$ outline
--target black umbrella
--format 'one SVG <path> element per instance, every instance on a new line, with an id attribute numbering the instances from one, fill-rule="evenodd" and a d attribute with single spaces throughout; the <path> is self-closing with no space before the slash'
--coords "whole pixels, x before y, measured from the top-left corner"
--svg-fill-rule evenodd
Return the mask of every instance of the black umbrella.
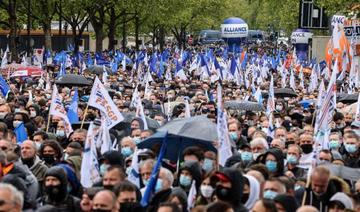
<path id="1" fill-rule="evenodd" d="M 340 97 L 338 101 L 343 103 L 348 104 L 354 103 L 358 101 L 358 98 L 359 94 L 357 93 L 353 93 L 355 94 L 347 94 Z"/>
<path id="2" fill-rule="evenodd" d="M 293 90 L 289 88 L 276 88 L 275 87 L 274 92 L 275 97 L 281 98 L 288 97 L 296 97 L 298 96 L 296 92 Z M 262 92 L 262 96 L 265 98 L 269 97 L 268 96 L 268 92 Z"/>
<path id="3" fill-rule="evenodd" d="M 62 76 L 61 76 L 54 82 L 58 85 L 73 86 L 88 86 L 92 85 L 92 82 L 88 80 L 82 75 L 71 74 L 67 74 Z"/>
<path id="4" fill-rule="evenodd" d="M 104 71 L 103 66 L 95 65 L 91 66 L 90 66 L 86 69 L 90 72 L 94 74 L 101 75 L 99 74 L 103 74 Z M 105 66 L 105 68 L 108 74 L 113 74 L 110 68 Z"/>
<path id="5" fill-rule="evenodd" d="M 224 103 L 224 107 L 227 109 L 239 110 L 252 111 L 264 111 L 264 107 L 260 104 L 256 102 L 246 101 L 237 101 L 231 100 L 233 101 L 228 101 Z"/>
<path id="6" fill-rule="evenodd" d="M 120 130 L 129 129 L 130 127 L 131 121 L 136 117 L 135 113 L 127 112 L 129 113 L 122 113 L 123 117 L 124 115 L 124 120 L 117 125 L 116 125 L 115 129 L 116 128 Z M 155 130 L 160 127 L 159 123 L 156 120 L 146 117 L 147 124 L 149 129 L 154 130 Z"/>

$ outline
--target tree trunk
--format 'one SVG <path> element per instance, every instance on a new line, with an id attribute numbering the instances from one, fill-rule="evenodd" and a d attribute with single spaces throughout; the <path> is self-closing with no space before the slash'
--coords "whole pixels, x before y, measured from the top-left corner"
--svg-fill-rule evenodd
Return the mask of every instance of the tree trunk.
<path id="1" fill-rule="evenodd" d="M 95 30 L 96 42 L 96 52 L 102 52 L 103 48 L 103 44 L 104 34 L 102 29 L 97 29 L 99 30 Z"/>
<path id="2" fill-rule="evenodd" d="M 138 42 L 139 38 L 139 29 L 140 25 L 138 13 L 136 11 L 135 14 L 135 48 L 137 52 L 139 50 L 139 46 Z"/>
<path id="3" fill-rule="evenodd" d="M 17 9 L 17 5 L 16 0 L 11 0 L 10 2 L 9 0 L 9 5 L 8 12 L 9 16 L 10 32 L 10 45 L 11 57 L 12 61 L 17 61 L 18 57 L 17 50 L 17 41 L 16 43 L 18 33 L 17 30 L 17 15 L 16 13 Z"/>
<path id="4" fill-rule="evenodd" d="M 115 41 L 116 27 L 116 19 L 115 8 L 113 7 L 111 8 L 110 9 L 110 17 L 108 31 L 108 40 L 109 38 L 108 50 L 113 50 L 115 45 Z"/>
<path id="5" fill-rule="evenodd" d="M 44 35 L 45 39 L 45 49 L 50 51 L 50 52 L 52 51 L 52 47 L 51 32 L 51 22 L 47 22 L 49 23 L 44 23 L 43 26 Z"/>
<path id="6" fill-rule="evenodd" d="M 165 43 L 165 29 L 163 25 L 162 24 L 159 28 L 159 39 L 160 51 L 163 51 Z"/>
<path id="7" fill-rule="evenodd" d="M 127 31 L 126 26 L 126 14 L 124 10 L 123 15 L 123 19 L 122 34 L 122 48 L 123 52 L 126 52 L 126 35 L 127 37 L 126 32 L 127 32 L 126 29 Z"/>

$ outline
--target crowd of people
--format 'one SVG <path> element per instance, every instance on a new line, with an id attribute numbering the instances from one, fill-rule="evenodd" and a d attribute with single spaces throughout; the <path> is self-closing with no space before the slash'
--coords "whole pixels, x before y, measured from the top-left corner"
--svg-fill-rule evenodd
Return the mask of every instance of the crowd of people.
<path id="1" fill-rule="evenodd" d="M 228 59 L 223 59 L 224 47 L 216 47 L 212 49 L 189 49 L 188 61 L 181 63 L 182 53 L 174 48 L 168 49 L 169 61 L 181 61 L 175 63 L 164 61 L 166 70 L 161 74 L 147 70 L 151 61 L 134 62 L 134 66 L 124 70 L 120 65 L 116 72 L 100 77 L 108 89 L 113 102 L 123 115 L 132 113 L 137 114 L 125 124 L 120 124 L 110 129 L 110 138 L 113 149 L 103 153 L 97 148 L 97 170 L 102 177 L 89 188 L 81 184 L 83 156 L 89 150 L 85 148 L 87 139 L 92 133 L 88 130 L 90 122 L 101 125 L 101 113 L 95 108 L 86 106 L 92 86 L 76 88 L 79 95 L 77 115 L 81 123 L 72 124 L 73 132 L 67 136 L 65 119 L 55 116 L 48 116 L 53 92 L 46 83 L 54 84 L 58 68 L 44 67 L 47 77 L 35 78 L 16 77 L 6 80 L 10 88 L 9 93 L 1 98 L 0 111 L 0 211 L 150 211 L 165 212 L 206 211 L 210 212 L 221 211 L 287 212 L 336 211 L 360 211 L 360 153 L 360 122 L 356 116 L 356 110 L 350 110 L 347 104 L 338 103 L 332 117 L 328 146 L 319 148 L 317 140 L 319 134 L 314 128 L 318 111 L 317 102 L 320 88 L 309 89 L 311 79 L 310 75 L 295 73 L 295 96 L 283 96 L 275 94 L 275 107 L 271 117 L 263 110 L 244 110 L 225 107 L 227 135 L 231 144 L 231 154 L 223 165 L 219 163 L 220 152 L 212 151 L 195 145 L 184 148 L 177 162 L 164 158 L 154 181 L 153 171 L 158 164 L 160 148 L 138 149 L 138 145 L 156 132 L 157 128 L 176 120 L 196 116 L 205 116 L 216 124 L 219 112 L 217 86 L 221 85 L 223 101 L 249 101 L 256 102 L 266 109 L 269 90 L 272 76 L 275 88 L 289 87 L 290 68 L 284 82 L 282 66 L 292 53 L 285 51 L 277 65 L 267 62 L 263 55 L 277 57 L 276 49 L 248 48 L 248 59 L 241 65 L 244 77 L 241 81 L 220 76 L 219 72 L 212 65 L 214 59 L 207 59 L 209 74 L 200 71 L 202 65 L 192 69 L 192 61 L 200 55 L 212 54 L 226 65 L 234 58 L 244 61 L 239 55 L 228 53 Z M 66 109 L 72 103 L 76 86 L 56 85 Z M 27 139 L 17 143 L 19 135 L 14 131 L 21 123 L 26 127 Z M 132 101 L 135 92 L 141 100 L 146 124 Z M 137 184 L 128 179 L 134 160 L 138 161 Z M 312 65 L 312 70 L 318 70 L 318 85 L 323 78 L 326 85 L 329 80 L 318 65 Z M 348 87 L 348 73 L 343 80 L 343 86 L 337 86 L 337 92 Z M 92 80 L 98 74 L 85 71 L 81 74 Z M 65 74 L 80 73 L 80 69 L 68 67 Z M 155 182 L 150 197 L 147 187 Z M 261 91 L 263 98 L 255 95 L 257 89 Z M 220 147 L 218 141 L 212 141 L 215 147 Z M 336 169 L 354 173 L 347 175 Z M 179 64 L 185 76 L 179 74 Z M 359 91 L 354 87 L 354 93 Z"/>

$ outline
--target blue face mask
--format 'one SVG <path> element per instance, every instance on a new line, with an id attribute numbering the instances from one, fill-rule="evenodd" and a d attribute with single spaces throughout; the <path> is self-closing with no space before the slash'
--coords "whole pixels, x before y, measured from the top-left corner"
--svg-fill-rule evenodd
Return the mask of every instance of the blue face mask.
<path id="1" fill-rule="evenodd" d="M 210 172 L 213 168 L 213 160 L 211 159 L 205 158 L 203 163 L 202 167 L 206 172 Z"/>
<path id="2" fill-rule="evenodd" d="M 331 149 L 335 149 L 339 148 L 340 144 L 339 145 L 339 141 L 335 140 L 331 140 L 329 143 L 329 148 Z"/>
<path id="3" fill-rule="evenodd" d="M 345 144 L 345 148 L 347 152 L 351 154 L 356 152 L 358 150 L 358 146 L 357 148 L 356 144 Z"/>
<path id="4" fill-rule="evenodd" d="M 121 149 L 121 153 L 126 157 L 128 157 L 133 154 L 133 152 L 131 148 L 129 147 L 124 147 Z"/>
<path id="5" fill-rule="evenodd" d="M 269 161 L 271 160 L 267 161 L 266 161 L 265 165 L 268 170 L 269 171 L 273 173 L 277 171 L 277 162 L 273 161 Z"/>
<path id="6" fill-rule="evenodd" d="M 295 165 L 299 162 L 298 161 L 295 155 L 287 155 L 287 163 L 294 165 Z"/>
<path id="7" fill-rule="evenodd" d="M 238 140 L 238 136 L 236 132 L 230 132 L 229 135 L 232 141 L 236 142 Z"/>
<path id="8" fill-rule="evenodd" d="M 241 152 L 241 157 L 242 161 L 247 162 L 251 161 L 253 157 L 253 156 L 251 152 L 243 151 L 245 152 Z"/>
<path id="9" fill-rule="evenodd" d="M 263 194 L 263 198 L 273 200 L 278 194 L 278 193 L 271 190 L 266 190 Z"/>
<path id="10" fill-rule="evenodd" d="M 180 182 L 179 180 L 180 185 L 184 186 L 185 187 L 189 187 L 191 184 L 192 179 L 188 176 L 182 175 L 180 175 Z"/>
<path id="11" fill-rule="evenodd" d="M 157 192 L 161 190 L 162 188 L 162 179 L 158 178 L 157 181 L 155 188 L 155 192 Z"/>
<path id="12" fill-rule="evenodd" d="M 60 137 L 64 137 L 65 135 L 65 131 L 63 130 L 57 130 L 56 132 L 56 136 Z"/>
<path id="13" fill-rule="evenodd" d="M 102 177 L 103 175 L 104 177 L 105 173 L 109 167 L 111 165 L 107 164 L 104 163 L 100 165 L 100 173 Z"/>
<path id="14" fill-rule="evenodd" d="M 134 141 L 136 145 L 140 143 L 141 143 L 141 141 L 140 137 L 134 137 L 133 140 Z"/>

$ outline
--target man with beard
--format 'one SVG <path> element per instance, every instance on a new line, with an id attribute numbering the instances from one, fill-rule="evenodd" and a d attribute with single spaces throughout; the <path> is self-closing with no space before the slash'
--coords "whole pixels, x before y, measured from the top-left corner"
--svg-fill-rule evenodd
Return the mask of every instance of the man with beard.
<path id="1" fill-rule="evenodd" d="M 68 193 L 68 182 L 67 178 L 66 173 L 63 168 L 56 166 L 49 168 L 45 175 L 44 186 L 45 193 L 43 197 L 38 201 L 40 206 L 45 205 L 52 205 L 56 207 L 60 211 L 81 211 L 80 204 L 80 199 L 73 196 Z"/>

